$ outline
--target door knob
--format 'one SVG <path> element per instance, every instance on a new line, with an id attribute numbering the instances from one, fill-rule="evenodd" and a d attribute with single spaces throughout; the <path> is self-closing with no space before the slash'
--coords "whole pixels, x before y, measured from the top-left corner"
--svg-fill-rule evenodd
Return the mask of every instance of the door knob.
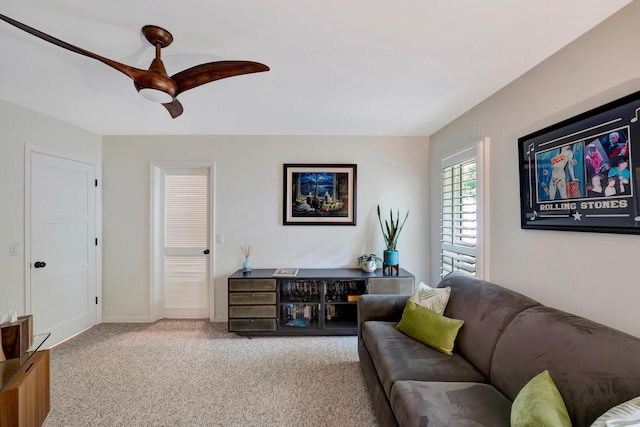
<path id="1" fill-rule="evenodd" d="M 34 268 L 42 268 L 46 266 L 46 263 L 41 261 L 38 261 L 34 263 Z"/>
<path id="2" fill-rule="evenodd" d="M 206 249 L 202 252 L 205 254 L 209 254 L 210 253 L 209 249 Z"/>

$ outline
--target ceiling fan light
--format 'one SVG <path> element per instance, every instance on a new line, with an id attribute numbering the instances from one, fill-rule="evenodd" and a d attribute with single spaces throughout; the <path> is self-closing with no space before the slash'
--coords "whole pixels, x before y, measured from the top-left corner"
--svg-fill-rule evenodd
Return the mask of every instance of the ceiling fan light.
<path id="1" fill-rule="evenodd" d="M 174 99 L 174 97 L 168 93 L 157 89 L 151 88 L 140 88 L 138 91 L 140 95 L 149 100 L 153 102 L 158 103 L 164 104 L 171 103 Z"/>

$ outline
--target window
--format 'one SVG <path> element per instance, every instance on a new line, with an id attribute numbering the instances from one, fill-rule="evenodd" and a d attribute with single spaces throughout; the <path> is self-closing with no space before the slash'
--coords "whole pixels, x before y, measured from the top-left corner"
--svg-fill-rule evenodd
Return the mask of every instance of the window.
<path id="1" fill-rule="evenodd" d="M 441 188 L 442 192 L 441 209 L 441 274 L 442 278 L 452 271 L 462 271 L 472 275 L 488 279 L 487 262 L 487 255 L 483 248 L 487 246 L 484 237 L 486 233 L 486 225 L 482 221 L 488 218 L 487 211 L 482 209 L 482 196 L 486 197 L 486 188 L 483 173 L 486 168 L 486 159 L 484 155 L 484 148 L 489 138 L 485 138 L 472 147 L 442 160 L 442 179 Z"/>

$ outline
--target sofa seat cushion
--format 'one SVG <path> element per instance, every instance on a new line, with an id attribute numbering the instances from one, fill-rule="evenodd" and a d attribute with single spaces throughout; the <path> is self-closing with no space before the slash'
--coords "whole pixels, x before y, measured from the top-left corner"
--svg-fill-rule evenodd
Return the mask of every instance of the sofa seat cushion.
<path id="1" fill-rule="evenodd" d="M 393 410 L 399 426 L 458 427 L 497 427 L 510 425 L 511 402 L 491 385 L 486 384 L 463 382 L 437 382 L 397 381 L 392 388 L 390 399 Z"/>
<path id="2" fill-rule="evenodd" d="M 487 382 L 484 376 L 462 357 L 458 354 L 446 355 L 411 338 L 396 329 L 396 322 L 368 321 L 362 325 L 362 336 L 384 389 L 388 398 L 394 382 L 403 380 L 434 381 L 475 382 L 481 383 Z"/>

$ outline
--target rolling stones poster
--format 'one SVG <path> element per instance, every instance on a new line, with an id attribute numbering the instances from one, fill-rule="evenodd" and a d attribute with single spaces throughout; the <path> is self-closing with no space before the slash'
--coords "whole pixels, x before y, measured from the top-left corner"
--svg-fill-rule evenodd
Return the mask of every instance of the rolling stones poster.
<path id="1" fill-rule="evenodd" d="M 640 233 L 640 204 L 638 198 L 640 187 L 640 91 L 519 139 L 521 210 L 521 227 L 527 229 L 533 228 L 557 230 L 623 233 Z"/>

